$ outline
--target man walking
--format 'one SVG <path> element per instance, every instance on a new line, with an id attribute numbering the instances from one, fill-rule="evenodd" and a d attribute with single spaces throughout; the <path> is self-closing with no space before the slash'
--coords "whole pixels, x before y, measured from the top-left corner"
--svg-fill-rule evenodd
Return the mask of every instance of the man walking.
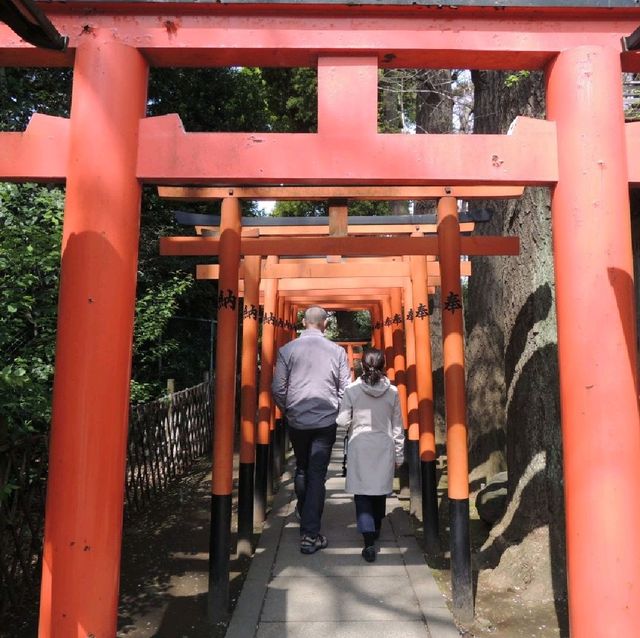
<path id="1" fill-rule="evenodd" d="M 299 338 L 284 345 L 278 352 L 272 387 L 274 400 L 286 418 L 296 459 L 294 487 L 298 501 L 296 509 L 300 519 L 301 553 L 310 554 L 327 547 L 327 538 L 320 533 L 321 520 L 325 498 L 325 480 L 332 449 L 336 436 L 336 420 L 340 401 L 346 387 L 351 381 L 347 357 L 344 349 L 326 338 L 323 334 L 327 324 L 327 313 L 322 307 L 312 306 L 306 310 L 303 321 L 304 329 Z"/>

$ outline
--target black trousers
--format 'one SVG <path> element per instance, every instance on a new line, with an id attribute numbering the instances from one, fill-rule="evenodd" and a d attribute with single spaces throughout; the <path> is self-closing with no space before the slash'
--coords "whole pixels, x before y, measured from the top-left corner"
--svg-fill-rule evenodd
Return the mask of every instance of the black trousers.
<path id="1" fill-rule="evenodd" d="M 289 427 L 289 437 L 292 444 L 296 459 L 296 469 L 294 481 L 294 487 L 298 501 L 297 507 L 301 517 L 300 534 L 314 536 L 319 534 L 326 493 L 325 484 L 328 465 L 330 460 L 333 444 L 335 443 L 337 426 L 332 425 L 327 427 L 311 429 L 298 429 Z"/>
<path id="2" fill-rule="evenodd" d="M 356 511 L 357 529 L 361 534 L 372 533 L 380 529 L 381 524 L 386 512 L 386 495 L 368 495 L 356 494 L 354 497 Z"/>

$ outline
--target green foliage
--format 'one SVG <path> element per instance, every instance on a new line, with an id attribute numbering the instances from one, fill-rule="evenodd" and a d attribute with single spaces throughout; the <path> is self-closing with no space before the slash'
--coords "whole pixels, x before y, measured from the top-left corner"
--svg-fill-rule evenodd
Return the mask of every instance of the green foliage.
<path id="1" fill-rule="evenodd" d="M 21 131 L 25 129 L 32 115 L 36 112 L 49 115 L 68 116 L 70 108 L 71 69 L 26 68 L 0 68 L 0 131 Z"/>
<path id="2" fill-rule="evenodd" d="M 276 217 L 324 217 L 328 216 L 328 208 L 326 202 L 322 201 L 277 201 L 271 214 Z"/>
<path id="3" fill-rule="evenodd" d="M 267 107 L 272 115 L 271 128 L 272 132 L 286 132 L 301 133 L 317 131 L 317 74 L 315 69 L 305 68 L 298 68 L 280 69 L 266 68 L 259 71 L 265 83 Z"/>
<path id="4" fill-rule="evenodd" d="M 273 119 L 267 108 L 268 91 L 259 69 L 239 68 L 157 68 L 151 70 L 149 83 L 148 116 L 178 113 L 187 131 L 195 132 L 212 131 L 248 131 L 265 132 L 272 129 Z"/>
<path id="5" fill-rule="evenodd" d="M 12 429 L 45 431 L 48 426 L 54 361 L 61 232 L 64 190 L 45 186 L 0 184 L 0 353 L 0 391 L 3 397 L 0 409 Z M 168 378 L 175 378 L 178 389 L 201 381 L 203 372 L 209 369 L 213 346 L 211 335 L 216 316 L 216 282 L 193 282 L 194 265 L 203 259 L 159 257 L 157 241 L 160 235 L 190 234 L 194 230 L 178 226 L 173 218 L 176 208 L 211 214 L 219 213 L 219 204 L 177 204 L 160 200 L 154 188 L 146 187 L 143 192 L 136 316 L 132 368 L 132 400 L 148 400 L 162 393 Z M 174 69 L 152 69 L 149 83 L 148 116 L 179 112 L 187 131 L 235 131 L 316 132 L 317 77 L 315 69 Z M 24 130 L 33 112 L 69 116 L 72 72 L 68 69 L 0 69 L 0 130 Z M 286 202 L 278 204 L 274 214 L 300 216 L 328 214 L 325 203 Z M 389 208 L 386 202 L 353 202 L 349 214 L 386 214 Z M 242 214 L 257 214 L 258 208 L 248 203 Z"/>
<path id="6" fill-rule="evenodd" d="M 278 201 L 275 205 L 271 215 L 279 217 L 324 217 L 328 216 L 328 206 L 326 202 L 322 201 Z M 349 202 L 349 216 L 377 216 L 390 214 L 391 207 L 388 201 L 354 201 Z"/>
<path id="7" fill-rule="evenodd" d="M 0 364 L 0 415 L 7 419 L 10 432 L 21 430 L 45 430 L 50 417 L 50 398 L 53 375 L 60 248 L 64 192 L 58 188 L 47 188 L 31 184 L 17 185 L 0 183 L 0 309 L 0 350 L 2 357 Z"/>
<path id="8" fill-rule="evenodd" d="M 521 70 L 514 73 L 512 73 L 506 76 L 504 82 L 504 86 L 508 88 L 513 88 L 517 86 L 521 82 L 525 79 L 529 78 L 531 74 L 530 71 L 525 70 Z"/>
<path id="9" fill-rule="evenodd" d="M 360 341 L 369 340 L 371 335 L 371 323 L 369 311 L 338 311 L 335 313 L 336 325 L 335 332 L 337 340 L 344 341 Z"/>
<path id="10" fill-rule="evenodd" d="M 169 356 L 179 350 L 179 343 L 175 338 L 163 339 L 169 321 L 179 306 L 180 299 L 194 284 L 192 276 L 176 275 L 171 278 L 154 282 L 137 300 L 136 307 L 133 353 L 134 361 L 138 369 L 153 368 L 158 361 Z M 161 391 L 162 384 L 159 379 L 146 382 L 136 381 L 135 374 L 131 384 L 132 402 L 142 402 L 156 397 Z"/>

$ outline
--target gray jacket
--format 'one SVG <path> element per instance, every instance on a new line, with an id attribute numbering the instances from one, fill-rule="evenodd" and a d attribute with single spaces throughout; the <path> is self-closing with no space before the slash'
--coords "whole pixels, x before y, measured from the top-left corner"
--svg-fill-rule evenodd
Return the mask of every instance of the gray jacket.
<path id="1" fill-rule="evenodd" d="M 388 378 L 383 377 L 375 386 L 369 386 L 360 379 L 349 385 L 345 392 L 337 419 L 338 426 L 348 426 L 349 438 L 348 442 L 346 492 L 357 494 L 382 495 L 392 492 L 395 465 L 404 462 L 404 433 L 401 409 L 397 388 L 389 383 Z"/>
<path id="2" fill-rule="evenodd" d="M 272 393 L 274 400 L 286 417 L 289 426 L 298 429 L 308 429 L 324 427 L 335 424 L 340 401 L 346 387 L 351 381 L 349 368 L 345 350 L 325 337 L 319 329 L 307 329 L 302 332 L 298 338 L 286 344 L 279 349 L 272 385 Z"/>

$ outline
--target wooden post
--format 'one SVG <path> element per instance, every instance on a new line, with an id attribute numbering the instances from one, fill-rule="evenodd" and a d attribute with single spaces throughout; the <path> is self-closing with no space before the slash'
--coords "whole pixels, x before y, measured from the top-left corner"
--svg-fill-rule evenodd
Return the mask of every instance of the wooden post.
<path id="1" fill-rule="evenodd" d="M 372 330 L 372 342 L 374 347 L 378 349 L 383 349 L 382 334 L 382 320 L 383 322 L 381 304 L 377 303 L 373 306 L 371 314 Z"/>
<path id="2" fill-rule="evenodd" d="M 226 198 L 222 201 L 220 270 L 218 303 L 213 448 L 213 466 L 208 607 L 210 621 L 217 622 L 227 617 L 229 605 L 229 557 L 231 538 L 231 524 L 236 377 L 236 361 L 238 318 L 238 282 L 240 259 L 241 213 L 240 201 L 236 198 Z"/>
<path id="3" fill-rule="evenodd" d="M 416 350 L 414 320 L 412 288 L 410 282 L 404 286 L 404 307 L 406 354 L 407 411 L 408 426 L 406 431 L 405 452 L 409 474 L 410 506 L 410 514 L 422 521 L 421 475 L 420 470 L 419 437 L 419 421 L 416 366 Z M 407 263 L 410 258 L 406 258 Z"/>
<path id="4" fill-rule="evenodd" d="M 425 551 L 431 555 L 440 553 L 436 465 L 436 452 L 431 349 L 431 341 L 429 315 L 429 304 L 427 284 L 427 262 L 424 256 L 410 256 L 413 303 L 414 328 L 416 345 L 416 375 L 418 398 L 419 426 L 419 445 L 422 493 L 422 509 Z"/>
<path id="5" fill-rule="evenodd" d="M 394 371 L 395 354 L 393 346 L 392 319 L 392 310 L 389 296 L 385 295 L 382 299 L 382 328 L 383 346 L 387 369 L 387 376 L 391 382 L 395 382 L 395 369 Z"/>
<path id="6" fill-rule="evenodd" d="M 272 401 L 272 410 L 270 423 L 271 435 L 271 451 L 270 455 L 271 479 L 271 494 L 275 494 L 279 488 L 281 476 L 283 470 L 281 461 L 282 457 L 281 447 L 282 441 L 281 435 L 283 426 L 282 419 L 282 414 L 278 406 Z M 277 359 L 277 352 L 284 342 L 284 330 L 283 325 L 285 298 L 279 295 L 277 300 L 276 323 L 274 334 L 274 366 Z"/>
<path id="7" fill-rule="evenodd" d="M 348 363 L 352 381 L 355 380 L 354 355 L 353 357 L 353 347 L 351 344 L 347 344 L 347 355 Z"/>
<path id="8" fill-rule="evenodd" d="M 552 195 L 552 208 L 564 470 L 570 634 L 578 638 L 640 635 L 640 505 L 637 496 L 640 479 L 640 427 L 637 402 L 636 333 L 625 129 L 622 105 L 620 50 L 587 45 L 560 53 L 547 72 L 547 117 L 557 122 L 559 179 Z M 594 322 L 594 307 L 600 320 Z"/>
<path id="9" fill-rule="evenodd" d="M 392 332 L 393 356 L 393 366 L 395 373 L 395 383 L 398 389 L 402 411 L 403 425 L 406 430 L 408 424 L 407 419 L 407 397 L 405 363 L 404 324 L 402 301 L 402 290 L 398 287 L 394 287 L 391 292 L 391 310 Z"/>
<path id="10" fill-rule="evenodd" d="M 441 300 L 445 388 L 445 405 L 447 432 L 448 489 L 450 508 L 450 538 L 452 599 L 454 615 L 463 621 L 472 621 L 474 613 L 469 526 L 469 498 L 464 349 L 462 298 L 460 279 L 460 238 L 456 198 L 444 197 L 438 201 L 438 237 L 440 250 Z"/>
<path id="11" fill-rule="evenodd" d="M 399 396 L 405 433 L 405 451 L 406 453 L 408 419 L 407 414 L 407 398 L 405 362 L 404 325 L 402 302 L 402 290 L 398 287 L 394 287 L 391 292 L 392 337 L 393 341 L 395 381 Z M 399 497 L 405 499 L 410 498 L 410 493 L 408 463 L 404 463 L 398 470 L 399 488 Z"/>
<path id="12" fill-rule="evenodd" d="M 249 556 L 252 551 L 251 543 L 253 530 L 255 449 L 256 429 L 257 391 L 257 355 L 260 275 L 261 257 L 251 256 L 244 259 L 244 274 L 245 290 L 243 310 L 242 360 L 241 379 L 241 432 L 238 500 L 238 554 Z"/>
<path id="13" fill-rule="evenodd" d="M 136 177 L 139 123 L 146 110 L 147 63 L 138 51 L 95 34 L 78 47 L 75 54 L 61 265 L 56 361 L 45 524 L 39 628 L 40 638 L 66 638 L 79 635 L 81 626 L 83 635 L 116 636 L 129 399 L 129 391 L 140 216 L 140 184 Z"/>
<path id="14" fill-rule="evenodd" d="M 256 455 L 255 488 L 255 502 L 254 517 L 256 522 L 263 522 L 266 516 L 269 476 L 269 457 L 271 410 L 271 385 L 273 376 L 274 354 L 275 313 L 277 309 L 277 280 L 273 279 L 265 280 L 264 307 L 262 327 L 261 360 L 258 403 L 258 421 Z M 267 257 L 266 264 L 277 264 L 278 257 Z"/>

